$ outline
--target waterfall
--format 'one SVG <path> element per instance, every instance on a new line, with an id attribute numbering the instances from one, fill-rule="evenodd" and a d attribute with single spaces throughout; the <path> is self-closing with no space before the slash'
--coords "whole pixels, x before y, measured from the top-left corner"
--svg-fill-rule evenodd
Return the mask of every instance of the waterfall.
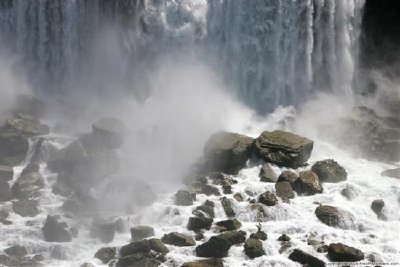
<path id="1" fill-rule="evenodd" d="M 262 113 L 269 112 L 279 105 L 298 105 L 308 98 L 313 92 L 326 91 L 351 97 L 354 73 L 357 65 L 359 38 L 364 0 L 337 1 L 333 0 L 278 0 L 274 1 L 220 0 L 129 0 L 117 1 L 99 0 L 95 1 L 79 0 L 54 1 L 50 0 L 6 0 L 0 2 L 0 34 L 14 52 L 22 56 L 23 64 L 30 68 L 30 78 L 34 84 L 47 94 L 71 91 L 78 87 L 77 81 L 90 78 L 99 80 L 105 91 L 112 90 L 111 79 L 126 80 L 127 88 L 133 84 L 141 84 L 141 91 L 147 91 L 145 79 L 151 79 L 151 71 L 158 57 L 173 53 L 190 54 L 198 61 L 211 67 L 221 74 L 240 100 Z M 104 35 L 105 29 L 111 29 L 112 35 Z M 105 57 L 101 62 L 98 56 Z M 115 39 L 111 46 L 108 42 Z"/>

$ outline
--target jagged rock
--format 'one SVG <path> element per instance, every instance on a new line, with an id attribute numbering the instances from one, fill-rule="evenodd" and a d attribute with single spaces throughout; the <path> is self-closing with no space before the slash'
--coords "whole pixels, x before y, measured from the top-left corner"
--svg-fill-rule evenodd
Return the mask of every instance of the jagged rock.
<path id="1" fill-rule="evenodd" d="M 290 241 L 291 240 L 289 236 L 285 234 L 282 234 L 278 239 L 278 241 Z"/>
<path id="2" fill-rule="evenodd" d="M 162 237 L 161 241 L 166 244 L 168 244 L 182 247 L 185 246 L 195 246 L 196 244 L 195 240 L 191 236 L 175 232 L 171 232 L 173 233 L 166 234 Z"/>
<path id="3" fill-rule="evenodd" d="M 384 213 L 383 215 L 382 210 L 385 205 L 384 201 L 382 199 L 379 199 L 372 201 L 371 205 L 371 209 L 377 214 L 378 218 L 382 218 L 384 217 Z"/>
<path id="4" fill-rule="evenodd" d="M 197 260 L 199 261 L 187 262 L 180 266 L 182 267 L 224 267 L 224 265 L 222 259 L 218 258 L 214 258 L 216 259 Z"/>
<path id="5" fill-rule="evenodd" d="M 390 169 L 386 170 L 381 173 L 382 176 L 385 176 L 393 178 L 400 179 L 400 168 L 396 168 L 394 169 Z"/>
<path id="6" fill-rule="evenodd" d="M 223 227 L 228 231 L 235 230 L 239 229 L 241 226 L 241 222 L 236 219 L 229 219 L 227 220 L 216 222 L 216 225 Z"/>
<path id="7" fill-rule="evenodd" d="M 203 186 L 201 193 L 202 193 L 208 196 L 212 195 L 219 196 L 221 195 L 217 187 L 211 185 L 207 185 L 207 184 Z"/>
<path id="8" fill-rule="evenodd" d="M 267 234 L 263 231 L 262 230 L 261 224 L 257 225 L 257 231 L 256 233 L 252 233 L 250 236 L 250 238 L 257 239 L 264 241 L 267 240 Z"/>
<path id="9" fill-rule="evenodd" d="M 71 235 L 67 230 L 62 227 L 55 216 L 52 216 L 48 215 L 45 223 L 42 229 L 44 236 L 45 241 L 50 242 L 70 242 L 72 239 Z"/>
<path id="10" fill-rule="evenodd" d="M 12 187 L 12 191 L 14 196 L 20 199 L 28 198 L 35 195 L 36 192 L 44 187 L 44 180 L 42 176 L 38 171 L 40 166 L 30 164 L 23 170 L 20 176 L 16 181 Z"/>
<path id="11" fill-rule="evenodd" d="M 0 202 L 7 201 L 11 199 L 12 199 L 12 193 L 9 185 L 7 181 L 0 181 Z"/>
<path id="12" fill-rule="evenodd" d="M 361 251 L 353 247 L 347 246 L 343 244 L 339 243 L 331 243 L 328 248 L 328 256 L 330 260 L 337 262 L 353 262 L 360 261 L 364 259 L 364 253 Z"/>
<path id="13" fill-rule="evenodd" d="M 214 203 L 212 201 L 208 201 L 208 200 L 200 206 L 196 207 L 196 209 L 194 210 L 200 211 L 207 215 L 211 218 L 214 218 L 215 216 L 214 207 Z"/>
<path id="14" fill-rule="evenodd" d="M 322 193 L 323 191 L 322 185 L 318 177 L 314 172 L 310 171 L 303 171 L 301 172 L 300 173 L 300 178 L 296 180 L 295 184 L 294 189 L 299 195 L 308 195 L 306 196 Z"/>
<path id="15" fill-rule="evenodd" d="M 14 173 L 13 168 L 12 166 L 6 166 L 0 165 L 0 182 L 3 182 L 12 180 L 13 178 Z"/>
<path id="16" fill-rule="evenodd" d="M 128 131 L 126 127 L 123 122 L 115 118 L 103 118 L 96 121 L 92 126 L 92 133 L 93 137 L 96 141 L 96 143 L 106 147 L 108 149 L 113 149 L 118 148 L 123 144 L 124 138 Z"/>
<path id="17" fill-rule="evenodd" d="M 268 163 L 264 163 L 261 169 L 259 175 L 261 183 L 262 182 L 271 182 L 275 183 L 277 181 L 278 177 L 274 171 L 272 169 Z"/>
<path id="18" fill-rule="evenodd" d="M 93 238 L 97 238 L 101 241 L 105 243 L 109 243 L 110 242 L 114 239 L 115 231 L 115 224 L 112 220 L 98 219 L 94 219 L 92 222 L 90 230 L 90 236 Z"/>
<path id="19" fill-rule="evenodd" d="M 259 239 L 258 239 L 251 238 L 247 239 L 244 245 L 244 251 L 247 256 L 252 259 L 258 257 L 265 255 L 265 252 L 263 248 L 262 243 Z"/>
<path id="20" fill-rule="evenodd" d="M 146 226 L 136 226 L 130 229 L 131 236 L 133 241 L 138 241 L 154 235 L 154 230 L 152 227 Z"/>
<path id="21" fill-rule="evenodd" d="M 276 197 L 272 192 L 268 191 L 266 192 L 265 192 L 258 197 L 258 202 L 263 204 L 267 206 L 273 206 L 277 204 L 278 203 L 278 199 Z"/>
<path id="22" fill-rule="evenodd" d="M 225 197 L 222 197 L 221 199 L 221 203 L 225 212 L 228 217 L 235 217 L 236 215 L 235 211 L 234 210 L 234 206 L 233 202 L 229 199 Z"/>
<path id="23" fill-rule="evenodd" d="M 178 191 L 175 195 L 175 204 L 181 206 L 186 206 L 193 205 L 193 202 L 196 198 L 195 194 L 194 194 L 187 190 L 178 190 Z"/>
<path id="24" fill-rule="evenodd" d="M 276 195 L 279 197 L 287 199 L 293 199 L 295 195 L 292 187 L 290 183 L 286 181 L 281 181 L 283 182 L 277 182 L 275 185 Z"/>
<path id="25" fill-rule="evenodd" d="M 323 261 L 313 256 L 298 249 L 294 249 L 294 251 L 289 255 L 289 259 L 293 261 L 298 262 L 304 265 L 315 267 L 325 267 L 326 265 Z"/>
<path id="26" fill-rule="evenodd" d="M 16 245 L 13 246 L 8 248 L 7 248 L 3 250 L 6 254 L 10 256 L 14 256 L 18 258 L 22 257 L 28 254 L 28 252 L 24 246 Z"/>
<path id="27" fill-rule="evenodd" d="M 244 231 L 227 231 L 222 233 L 217 237 L 223 238 L 229 241 L 232 245 L 236 245 L 242 243 L 244 243 L 246 239 L 246 232 Z"/>
<path id="28" fill-rule="evenodd" d="M 12 203 L 13 205 L 12 207 L 14 212 L 18 214 L 23 217 L 33 217 L 39 214 L 40 212 L 37 207 L 37 202 L 34 200 L 29 200 L 21 200 L 15 201 Z"/>
<path id="29" fill-rule="evenodd" d="M 237 192 L 239 193 L 235 193 L 233 197 L 237 202 L 242 202 L 244 199 L 241 193 Z"/>
<path id="30" fill-rule="evenodd" d="M 276 130 L 278 131 L 269 132 L 265 131 L 255 140 L 255 151 L 256 155 L 267 162 L 273 163 L 280 166 L 289 167 L 294 169 L 302 166 L 306 163 L 310 156 L 313 148 L 313 141 L 303 137 L 287 132 Z"/>
<path id="31" fill-rule="evenodd" d="M 190 217 L 189 220 L 187 228 L 190 230 L 197 232 L 198 231 L 202 229 L 206 229 L 209 230 L 213 222 L 213 219 L 209 218 Z"/>
<path id="32" fill-rule="evenodd" d="M 198 257 L 219 258 L 227 257 L 228 253 L 229 250 L 232 244 L 226 239 L 222 238 L 219 236 L 212 236 L 208 241 L 196 247 L 196 256 Z"/>
<path id="33" fill-rule="evenodd" d="M 329 226 L 335 227 L 343 229 L 352 229 L 355 227 L 354 220 L 354 216 L 350 213 L 344 210 L 340 209 L 336 207 L 326 205 L 322 205 L 318 207 L 317 207 L 315 211 L 315 213 L 318 219 L 325 224 Z"/>
<path id="34" fill-rule="evenodd" d="M 326 159 L 328 160 L 324 160 L 316 162 L 311 168 L 311 169 L 319 178 L 321 182 L 326 182 L 335 183 L 345 181 L 347 178 L 347 173 L 345 169 L 335 161 L 332 159 Z"/>
<path id="35" fill-rule="evenodd" d="M 204 152 L 205 157 L 208 158 L 211 163 L 211 171 L 218 171 L 229 174 L 237 174 L 245 165 L 247 161 L 251 156 L 253 152 L 253 147 L 254 139 L 240 134 L 228 132 L 219 132 L 212 135 L 208 140 L 205 145 Z"/>

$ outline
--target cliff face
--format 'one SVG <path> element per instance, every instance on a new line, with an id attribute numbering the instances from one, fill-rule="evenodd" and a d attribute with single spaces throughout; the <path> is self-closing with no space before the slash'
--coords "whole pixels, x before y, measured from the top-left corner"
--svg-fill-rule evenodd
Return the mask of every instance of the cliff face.
<path id="1" fill-rule="evenodd" d="M 396 0 L 366 0 L 366 1 L 362 25 L 361 42 L 361 63 L 363 68 L 368 69 L 379 69 L 385 72 L 386 75 L 400 77 L 400 1 Z"/>

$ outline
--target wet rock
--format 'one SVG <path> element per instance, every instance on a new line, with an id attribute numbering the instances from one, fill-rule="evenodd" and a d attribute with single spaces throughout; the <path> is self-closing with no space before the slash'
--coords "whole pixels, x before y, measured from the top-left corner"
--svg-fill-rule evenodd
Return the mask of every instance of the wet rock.
<path id="1" fill-rule="evenodd" d="M 298 262 L 304 265 L 315 267 L 325 267 L 326 265 L 323 261 L 303 251 L 298 249 L 294 249 L 294 251 L 289 255 L 289 259 L 293 261 Z"/>
<path id="2" fill-rule="evenodd" d="M 12 166 L 6 166 L 0 165 L 0 182 L 9 181 L 13 179 L 14 171 Z"/>
<path id="3" fill-rule="evenodd" d="M 152 250 L 158 253 L 161 253 L 165 254 L 169 252 L 169 250 L 163 243 L 160 239 L 155 238 L 151 238 L 150 240 L 149 238 L 150 246 L 151 250 Z"/>
<path id="4" fill-rule="evenodd" d="M 276 195 L 279 197 L 287 199 L 293 199 L 295 196 L 293 189 L 290 183 L 286 181 L 280 181 L 282 182 L 277 182 L 275 185 Z"/>
<path id="5" fill-rule="evenodd" d="M 37 207 L 37 202 L 34 200 L 29 200 L 31 199 L 27 200 L 22 200 L 14 201 L 13 204 L 13 211 L 23 217 L 33 217 L 39 214 L 40 212 Z"/>
<path id="6" fill-rule="evenodd" d="M 228 240 L 232 245 L 236 245 L 242 243 L 244 243 L 246 239 L 246 232 L 244 231 L 227 231 L 217 236 L 219 237 Z"/>
<path id="7" fill-rule="evenodd" d="M 277 204 L 278 203 L 278 199 L 276 197 L 272 192 L 268 191 L 262 194 L 258 197 L 258 202 L 263 204 L 267 206 L 273 206 Z"/>
<path id="8" fill-rule="evenodd" d="M 193 202 L 196 198 L 195 194 L 194 194 L 187 190 L 179 190 L 175 195 L 175 204 L 179 206 L 186 206 L 193 205 Z"/>
<path id="9" fill-rule="evenodd" d="M 146 226 L 136 226 L 130 229 L 131 236 L 133 241 L 138 241 L 154 235 L 154 230 L 152 227 Z"/>
<path id="10" fill-rule="evenodd" d="M 264 163 L 261 169 L 259 175 L 261 183 L 262 182 L 270 182 L 274 183 L 277 181 L 278 177 L 274 171 L 272 169 L 268 163 Z"/>
<path id="11" fill-rule="evenodd" d="M 305 195 L 307 196 L 322 193 L 323 191 L 322 185 L 318 177 L 314 172 L 310 171 L 302 171 L 304 172 L 300 172 L 300 178 L 296 180 L 294 190 L 300 195 Z"/>
<path id="12" fill-rule="evenodd" d="M 245 165 L 247 161 L 251 156 L 253 152 L 253 147 L 254 139 L 240 134 L 228 132 L 219 132 L 212 135 L 207 141 L 205 145 L 204 152 L 205 157 L 208 158 L 211 163 L 211 170 L 214 171 L 221 172 L 229 174 L 237 174 Z"/>
<path id="13" fill-rule="evenodd" d="M 7 248 L 3 250 L 6 254 L 10 256 L 14 256 L 18 258 L 22 257 L 28 254 L 28 252 L 24 246 L 16 245 L 13 246 L 8 248 Z"/>
<path id="14" fill-rule="evenodd" d="M 382 210 L 385 205 L 384 201 L 382 199 L 379 199 L 372 201 L 371 205 L 371 209 L 376 213 L 379 218 L 382 218 L 383 217 Z"/>
<path id="15" fill-rule="evenodd" d="M 292 247 L 292 243 L 289 241 L 282 241 L 281 244 L 281 248 L 280 246 L 279 253 L 281 254 L 288 250 L 288 249 Z"/>
<path id="16" fill-rule="evenodd" d="M 160 265 L 160 262 L 156 260 L 157 255 L 147 252 L 137 252 L 139 253 L 130 254 L 119 258 L 118 261 L 115 266 L 120 267 L 127 267 L 125 266 L 134 267 L 140 267 L 144 266 L 149 267 L 156 267 Z"/>
<path id="17" fill-rule="evenodd" d="M 153 251 L 161 253 L 168 253 L 168 248 L 158 239 L 154 238 L 148 240 L 146 239 L 139 241 L 132 242 L 126 245 L 121 247 L 119 251 L 120 256 L 123 257 L 138 253 L 148 253 L 153 250 Z"/>
<path id="18" fill-rule="evenodd" d="M 213 222 L 213 219 L 209 218 L 190 217 L 189 220 L 187 228 L 190 230 L 197 232 L 198 231 L 202 229 L 206 229 L 209 230 Z"/>
<path id="19" fill-rule="evenodd" d="M 234 206 L 233 202 L 229 199 L 225 197 L 223 197 L 219 200 L 221 200 L 221 203 L 225 212 L 228 217 L 234 217 L 236 216 L 236 212 L 234 210 Z"/>
<path id="20" fill-rule="evenodd" d="M 215 216 L 214 207 L 214 203 L 211 201 L 208 200 L 200 206 L 196 207 L 195 211 L 200 211 L 205 214 L 211 218 L 214 218 Z"/>
<path id="21" fill-rule="evenodd" d="M 214 258 L 216 259 L 212 259 L 200 260 L 191 262 L 187 262 L 181 265 L 181 267 L 224 267 L 224 265 L 222 259 L 218 258 Z"/>
<path id="22" fill-rule="evenodd" d="M 115 225 L 113 221 L 112 220 L 100 219 L 94 219 L 92 222 L 90 230 L 90 236 L 93 238 L 97 238 L 101 241 L 105 243 L 109 243 L 110 242 L 114 239 L 115 231 Z"/>
<path id="23" fill-rule="evenodd" d="M 166 244 L 178 246 L 182 247 L 185 246 L 195 246 L 196 244 L 195 240 L 191 236 L 175 232 L 171 232 L 173 233 L 166 234 L 162 237 L 161 241 Z"/>
<path id="24" fill-rule="evenodd" d="M 12 191 L 14 196 L 20 199 L 28 198 L 36 195 L 37 191 L 43 188 L 44 188 L 44 180 L 42 176 L 38 171 L 39 167 L 36 165 L 28 165 L 23 171 L 12 187 Z"/>
<path id="25" fill-rule="evenodd" d="M 237 202 L 241 202 L 245 200 L 244 199 L 241 193 L 237 192 L 239 193 L 235 193 L 233 197 Z"/>
<path id="26" fill-rule="evenodd" d="M 12 193 L 9 185 L 7 181 L 0 181 L 0 202 L 7 201 L 11 200 L 12 198 Z"/>
<path id="27" fill-rule="evenodd" d="M 222 238 L 218 236 L 212 236 L 208 241 L 196 247 L 196 256 L 199 257 L 216 258 L 220 258 L 227 257 L 228 253 L 229 250 L 232 244 L 226 239 Z"/>
<path id="28" fill-rule="evenodd" d="M 115 224 L 116 232 L 121 233 L 125 233 L 127 231 L 127 227 L 126 223 L 122 218 L 118 218 L 115 222 Z"/>
<path id="29" fill-rule="evenodd" d="M 318 207 L 317 207 L 315 211 L 315 213 L 318 219 L 325 224 L 329 226 L 335 227 L 343 229 L 353 229 L 355 228 L 354 219 L 355 221 L 354 216 L 350 213 L 346 211 L 336 207 L 326 205 L 322 205 Z"/>
<path id="30" fill-rule="evenodd" d="M 251 238 L 247 239 L 244 245 L 244 251 L 247 256 L 252 259 L 258 257 L 265 255 L 265 252 L 263 248 L 262 243 L 259 239 L 258 239 Z"/>
<path id="31" fill-rule="evenodd" d="M 196 233 L 195 238 L 196 241 L 199 241 L 205 238 L 204 234 L 200 231 Z"/>
<path id="32" fill-rule="evenodd" d="M 328 246 L 326 245 L 322 245 L 318 247 L 317 250 L 318 253 L 326 253 L 328 250 Z"/>
<path id="33" fill-rule="evenodd" d="M 126 127 L 123 122 L 115 118 L 103 118 L 96 121 L 92 126 L 92 133 L 93 137 L 96 141 L 96 143 L 106 147 L 108 149 L 114 149 L 118 148 L 123 144 L 124 138 L 128 131 Z"/>
<path id="34" fill-rule="evenodd" d="M 44 225 L 42 229 L 44 236 L 45 241 L 50 242 L 70 242 L 72 239 L 71 235 L 66 229 L 62 227 L 55 216 L 52 216 L 48 215 Z"/>
<path id="35" fill-rule="evenodd" d="M 282 234 L 278 239 L 278 241 L 290 241 L 291 240 L 289 236 L 285 234 Z"/>
<path id="36" fill-rule="evenodd" d="M 356 188 L 350 185 L 346 185 L 341 191 L 340 194 L 346 198 L 346 199 L 351 200 L 355 199 L 356 198 L 358 194 Z"/>
<path id="37" fill-rule="evenodd" d="M 217 187 L 210 185 L 204 185 L 201 192 L 202 193 L 208 196 L 212 195 L 219 196 L 221 195 Z"/>
<path id="38" fill-rule="evenodd" d="M 262 230 L 261 224 L 257 225 L 257 231 L 256 233 L 252 233 L 250 236 L 250 238 L 257 239 L 264 241 L 267 240 L 267 234 L 263 231 Z"/>
<path id="39" fill-rule="evenodd" d="M 227 220 L 216 222 L 216 225 L 223 227 L 227 230 L 229 231 L 233 230 L 237 230 L 238 229 L 242 226 L 240 222 L 236 219 L 229 219 Z"/>
<path id="40" fill-rule="evenodd" d="M 353 247 L 347 246 L 343 244 L 339 243 L 331 243 L 328 248 L 328 256 L 331 261 L 340 262 L 353 262 L 360 261 L 364 259 L 364 253 L 361 251 Z"/>
<path id="41" fill-rule="evenodd" d="M 311 168 L 311 169 L 319 178 L 321 182 L 327 182 L 334 183 L 341 182 L 347 180 L 347 173 L 345 169 L 335 161 L 332 159 L 326 159 L 328 160 L 324 160 L 316 162 Z"/>
<path id="42" fill-rule="evenodd" d="M 276 130 L 278 131 L 269 132 L 265 131 L 255 140 L 255 151 L 256 155 L 267 162 L 273 163 L 280 166 L 289 167 L 294 169 L 302 166 L 306 163 L 310 156 L 313 148 L 313 141 L 303 137 L 287 132 Z"/>
<path id="43" fill-rule="evenodd" d="M 400 168 L 396 168 L 394 169 L 390 169 L 386 170 L 381 173 L 382 176 L 385 176 L 393 178 L 400 179 Z"/>
<path id="44" fill-rule="evenodd" d="M 232 186 L 230 185 L 224 185 L 222 186 L 223 192 L 223 194 L 230 194 L 234 193 L 232 191 Z"/>
<path id="45" fill-rule="evenodd" d="M 208 176 L 214 185 L 223 185 L 221 186 L 228 185 L 233 185 L 238 183 L 239 182 L 228 175 L 227 175 L 223 173 L 215 172 L 213 172 Z"/>
<path id="46" fill-rule="evenodd" d="M 285 181 L 290 183 L 291 184 L 295 183 L 296 181 L 299 177 L 299 175 L 291 171 L 290 171 L 286 170 L 288 171 L 283 171 L 279 176 L 277 182 L 281 182 Z"/>

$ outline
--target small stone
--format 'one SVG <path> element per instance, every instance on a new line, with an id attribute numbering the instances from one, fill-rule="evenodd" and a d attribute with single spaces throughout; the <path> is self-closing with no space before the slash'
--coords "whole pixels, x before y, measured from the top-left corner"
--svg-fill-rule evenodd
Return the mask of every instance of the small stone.
<path id="1" fill-rule="evenodd" d="M 355 228 L 354 217 L 352 214 L 344 210 L 331 206 L 326 205 L 322 205 L 318 207 L 317 207 L 315 211 L 315 213 L 318 219 L 325 224 L 329 226 L 335 227 L 343 229 L 353 229 Z"/>

